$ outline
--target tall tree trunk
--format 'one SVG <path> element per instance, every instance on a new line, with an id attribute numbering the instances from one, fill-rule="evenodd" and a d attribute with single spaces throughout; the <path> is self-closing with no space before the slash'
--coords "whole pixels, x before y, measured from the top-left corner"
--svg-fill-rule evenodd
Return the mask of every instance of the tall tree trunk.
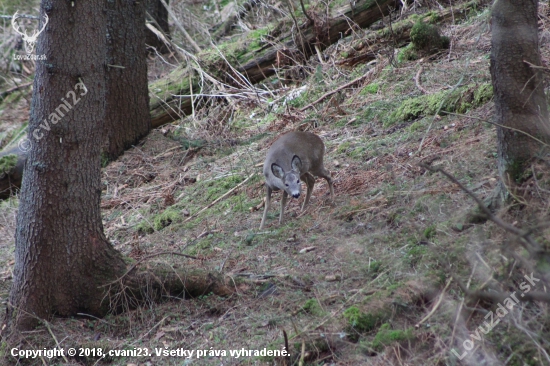
<path id="1" fill-rule="evenodd" d="M 100 154 L 105 104 L 105 39 L 106 23 L 105 2 L 98 0 L 80 1 L 42 0 L 41 12 L 49 15 L 49 23 L 38 41 L 37 54 L 45 54 L 48 60 L 37 62 L 34 84 L 28 135 L 32 145 L 24 171 L 16 229 L 14 278 L 9 300 L 7 319 L 10 326 L 20 330 L 32 328 L 43 318 L 47 319 L 54 315 L 70 315 L 81 312 L 103 316 L 108 309 L 108 304 L 103 301 L 105 289 L 100 286 L 122 274 L 125 268 L 123 259 L 104 237 L 99 205 L 101 192 L 100 175 Z"/>
<path id="2" fill-rule="evenodd" d="M 116 1 L 106 3 L 108 7 L 107 14 L 107 57 L 106 80 L 106 99 L 105 132 L 103 153 L 111 160 L 115 159 L 127 149 L 149 133 L 151 126 L 147 75 L 146 50 L 143 40 L 145 35 L 145 1 L 134 2 Z"/>
<path id="3" fill-rule="evenodd" d="M 550 125 L 542 75 L 539 69 L 532 67 L 541 65 L 539 50 L 537 18 L 538 0 L 515 1 L 511 0 L 496 0 L 492 10 L 492 44 L 490 69 L 494 91 L 496 123 L 506 127 L 497 127 L 498 149 L 498 166 L 502 181 L 508 189 L 520 182 L 530 160 L 541 151 L 542 145 L 526 133 L 544 141 L 550 141 Z"/>

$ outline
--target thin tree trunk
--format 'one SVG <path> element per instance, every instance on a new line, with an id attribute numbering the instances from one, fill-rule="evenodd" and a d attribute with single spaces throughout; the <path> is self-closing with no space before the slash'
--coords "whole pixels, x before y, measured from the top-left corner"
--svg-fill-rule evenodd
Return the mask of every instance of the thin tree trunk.
<path id="1" fill-rule="evenodd" d="M 532 67 L 541 65 L 539 50 L 537 16 L 538 0 L 517 1 L 509 0 L 497 0 L 492 10 L 492 29 L 491 72 L 495 102 L 495 121 L 504 127 L 497 127 L 498 149 L 498 166 L 502 181 L 508 189 L 521 182 L 530 160 L 540 152 L 543 146 L 525 133 L 544 141 L 550 141 L 550 125 L 542 75 L 539 69 Z"/>

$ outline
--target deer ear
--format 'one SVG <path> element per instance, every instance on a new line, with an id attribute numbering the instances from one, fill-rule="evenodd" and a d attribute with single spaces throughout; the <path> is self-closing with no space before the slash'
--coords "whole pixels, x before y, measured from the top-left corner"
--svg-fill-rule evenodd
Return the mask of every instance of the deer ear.
<path id="1" fill-rule="evenodd" d="M 294 156 L 291 163 L 292 169 L 299 172 L 300 171 L 302 167 L 302 163 L 300 158 L 296 155 L 294 155 Z"/>
<path id="2" fill-rule="evenodd" d="M 278 165 L 275 163 L 273 163 L 271 167 L 271 170 L 274 176 L 282 180 L 284 176 L 284 172 L 282 168 Z"/>

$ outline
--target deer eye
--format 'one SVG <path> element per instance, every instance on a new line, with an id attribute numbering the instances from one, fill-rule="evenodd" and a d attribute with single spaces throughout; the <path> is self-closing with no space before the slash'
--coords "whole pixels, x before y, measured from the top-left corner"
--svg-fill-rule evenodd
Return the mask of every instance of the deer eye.
<path id="1" fill-rule="evenodd" d="M 296 183 L 299 183 L 299 181 L 298 179 Z"/>
<path id="2" fill-rule="evenodd" d="M 284 185 L 287 187 L 290 185 L 286 184 Z"/>

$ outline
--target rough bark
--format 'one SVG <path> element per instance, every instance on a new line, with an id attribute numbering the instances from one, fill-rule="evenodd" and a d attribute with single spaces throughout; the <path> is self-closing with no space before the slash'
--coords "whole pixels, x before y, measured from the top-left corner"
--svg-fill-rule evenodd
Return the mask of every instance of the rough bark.
<path id="1" fill-rule="evenodd" d="M 107 47 L 106 90 L 106 104 L 104 148 L 102 152 L 110 161 L 115 159 L 149 133 L 151 127 L 149 109 L 149 98 L 147 74 L 146 51 L 143 41 L 145 30 L 143 26 L 145 19 L 145 2 L 132 2 L 116 1 L 107 3 Z M 149 6 L 152 1 L 147 1 Z"/>
<path id="2" fill-rule="evenodd" d="M 546 142 L 550 141 L 550 126 L 542 74 L 535 66 L 541 66 L 538 39 L 537 12 L 538 0 L 517 1 L 507 0 L 497 0 L 492 9 L 492 44 L 490 68 L 494 92 L 496 123 L 505 127 L 497 127 L 498 149 L 498 166 L 502 181 L 508 189 L 521 182 L 527 163 L 540 152 L 543 146 L 534 139 L 518 131 L 519 130 Z"/>
<path id="3" fill-rule="evenodd" d="M 37 53 L 46 55 L 47 61 L 37 62 L 28 132 L 29 139 L 32 143 L 24 170 L 16 228 L 14 277 L 7 312 L 7 321 L 12 329 L 23 330 L 33 328 L 41 318 L 48 319 L 55 315 L 67 316 L 82 312 L 102 316 L 108 309 L 108 303 L 103 302 L 102 285 L 123 273 L 125 266 L 123 259 L 104 237 L 99 207 L 101 190 L 100 177 L 100 154 L 105 102 L 105 41 L 106 19 L 104 2 L 97 0 L 73 3 L 59 0 L 43 0 L 41 6 L 42 18 L 45 11 L 49 17 L 49 23 L 37 46 Z"/>

